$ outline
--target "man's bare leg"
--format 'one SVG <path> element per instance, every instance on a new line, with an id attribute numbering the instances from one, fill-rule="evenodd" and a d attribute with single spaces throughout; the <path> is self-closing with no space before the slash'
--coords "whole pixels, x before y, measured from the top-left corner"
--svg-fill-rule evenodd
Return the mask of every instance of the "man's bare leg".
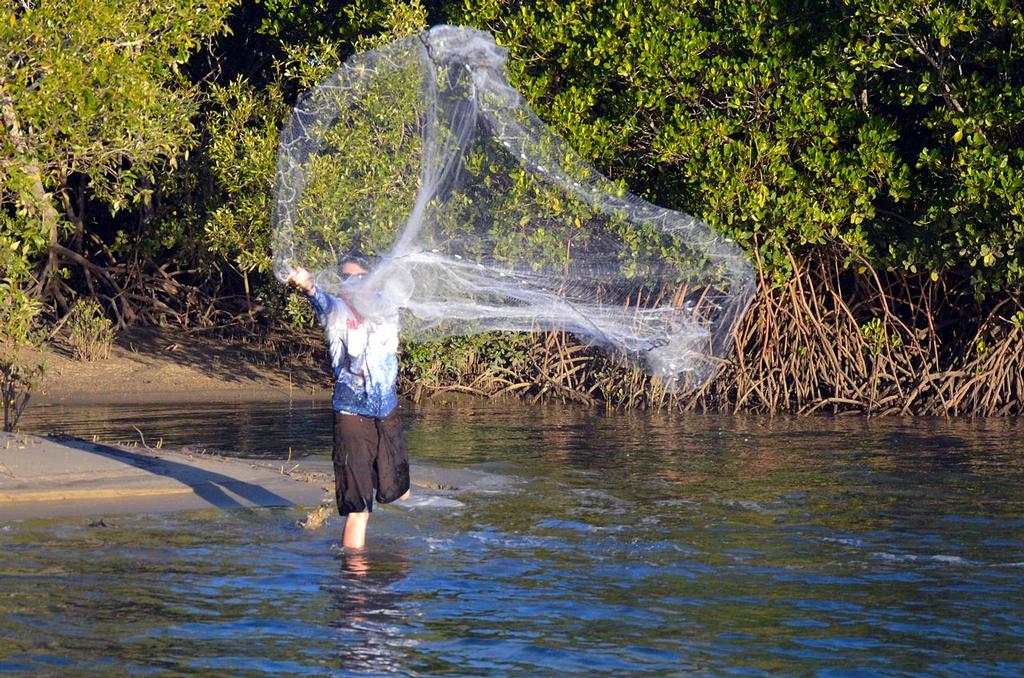
<path id="1" fill-rule="evenodd" d="M 343 547 L 353 549 L 362 549 L 365 545 L 365 536 L 368 519 L 370 514 L 367 510 L 363 512 L 350 513 L 346 516 L 346 520 L 343 535 Z"/>
<path id="2" fill-rule="evenodd" d="M 365 535 L 370 513 L 366 512 L 349 513 L 346 518 L 343 534 L 343 547 L 353 549 L 362 549 L 365 545 Z M 411 488 L 398 498 L 399 502 L 411 498 Z"/>

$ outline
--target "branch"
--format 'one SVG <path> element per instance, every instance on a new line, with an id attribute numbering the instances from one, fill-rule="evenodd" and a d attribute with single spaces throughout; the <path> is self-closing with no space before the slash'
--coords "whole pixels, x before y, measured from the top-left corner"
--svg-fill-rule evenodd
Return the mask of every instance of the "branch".
<path id="1" fill-rule="evenodd" d="M 966 116 L 966 111 L 955 95 L 946 77 L 944 68 L 932 54 L 927 50 L 926 46 L 908 34 L 906 38 L 907 43 L 926 60 L 936 73 L 939 80 L 940 94 L 945 102 L 958 113 Z M 980 125 L 975 124 L 972 129 L 977 132 L 987 144 L 990 143 L 984 131 Z"/>

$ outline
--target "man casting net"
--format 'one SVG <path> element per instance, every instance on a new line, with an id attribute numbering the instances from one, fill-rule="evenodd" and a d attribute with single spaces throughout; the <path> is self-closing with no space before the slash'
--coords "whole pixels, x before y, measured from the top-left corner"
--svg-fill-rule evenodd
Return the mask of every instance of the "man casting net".
<path id="1" fill-rule="evenodd" d="M 318 287 L 344 298 L 367 319 L 399 316 L 403 334 L 417 339 L 495 330 L 562 330 L 644 366 L 670 391 L 684 391 L 701 385 L 716 372 L 728 350 L 732 331 L 752 298 L 754 271 L 740 248 L 693 217 L 649 204 L 598 173 L 540 121 L 505 77 L 506 51 L 484 32 L 441 25 L 374 51 L 354 55 L 336 72 L 300 98 L 280 139 L 273 236 L 274 271 L 284 281 L 298 268 L 310 270 Z M 377 255 L 372 272 L 356 281 L 339 275 L 338 263 L 354 248 Z"/>

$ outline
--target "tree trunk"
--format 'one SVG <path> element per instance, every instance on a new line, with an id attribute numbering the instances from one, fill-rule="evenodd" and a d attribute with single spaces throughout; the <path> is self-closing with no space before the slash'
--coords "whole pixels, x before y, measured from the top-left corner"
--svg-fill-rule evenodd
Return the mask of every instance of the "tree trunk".
<path id="1" fill-rule="evenodd" d="M 43 183 L 42 172 L 39 162 L 31 157 L 29 143 L 21 129 L 12 99 L 0 92 L 0 114 L 18 155 L 16 166 L 20 163 L 20 169 L 28 179 L 29 191 L 34 207 L 38 214 L 50 246 L 46 265 L 42 268 L 42 273 L 36 283 L 35 290 L 37 294 L 44 289 L 48 272 L 54 269 L 57 263 L 57 254 L 54 248 L 57 244 L 59 215 L 53 203 L 53 196 L 47 192 Z"/>

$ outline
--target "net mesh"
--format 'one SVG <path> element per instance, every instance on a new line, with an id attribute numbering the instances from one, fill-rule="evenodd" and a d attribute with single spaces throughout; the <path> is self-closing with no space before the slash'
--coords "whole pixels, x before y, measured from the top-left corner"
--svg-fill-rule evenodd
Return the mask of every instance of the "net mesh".
<path id="1" fill-rule="evenodd" d="M 691 216 L 652 205 L 601 175 L 540 121 L 505 76 L 506 51 L 485 32 L 442 25 L 380 49 L 353 55 L 339 70 L 300 97 L 280 138 L 273 222 L 274 270 L 283 281 L 297 266 L 312 271 L 316 283 L 329 293 L 346 295 L 366 318 L 399 314 L 403 334 L 418 339 L 500 330 L 566 330 L 617 355 L 640 363 L 673 392 L 699 387 L 718 370 L 729 348 L 733 329 L 752 298 L 754 276 L 750 263 L 739 247 Z M 346 282 L 337 266 L 343 255 L 354 247 L 377 256 L 370 275 Z"/>

